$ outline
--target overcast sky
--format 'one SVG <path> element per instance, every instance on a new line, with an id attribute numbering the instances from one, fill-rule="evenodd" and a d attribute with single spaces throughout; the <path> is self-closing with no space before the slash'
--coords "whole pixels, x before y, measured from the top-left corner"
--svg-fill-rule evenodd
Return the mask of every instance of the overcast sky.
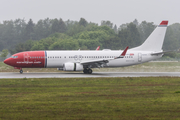
<path id="1" fill-rule="evenodd" d="M 180 23 L 180 0 L 0 0 L 0 20 L 1 24 L 5 20 L 14 20 L 18 18 L 25 19 L 27 22 L 31 17 L 35 23 L 36 22 L 41 19 L 44 19 L 48 17 L 51 19 L 57 18 L 61 18 L 65 21 L 69 19 L 78 21 L 81 17 L 86 19 L 89 22 L 101 23 L 102 20 L 109 20 L 118 26 L 122 24 L 132 22 L 135 18 L 140 22 L 145 20 L 149 22 L 153 22 L 158 25 L 162 20 L 169 20 L 169 24 Z"/>

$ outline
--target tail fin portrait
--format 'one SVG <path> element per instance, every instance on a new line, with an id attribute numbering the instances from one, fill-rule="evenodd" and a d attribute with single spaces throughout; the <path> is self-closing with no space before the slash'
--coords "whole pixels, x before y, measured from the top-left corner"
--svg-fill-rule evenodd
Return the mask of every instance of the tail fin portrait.
<path id="1" fill-rule="evenodd" d="M 168 23 L 168 21 L 162 21 L 155 29 L 145 41 L 143 44 L 137 47 L 131 49 L 131 50 L 144 51 L 160 51 L 162 50 L 162 46 L 164 41 L 165 36 Z"/>

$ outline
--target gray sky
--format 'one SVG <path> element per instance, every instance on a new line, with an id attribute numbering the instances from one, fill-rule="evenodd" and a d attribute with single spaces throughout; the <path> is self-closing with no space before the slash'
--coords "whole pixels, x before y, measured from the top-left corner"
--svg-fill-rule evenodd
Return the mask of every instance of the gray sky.
<path id="1" fill-rule="evenodd" d="M 25 19 L 27 22 L 31 17 L 35 23 L 36 22 L 41 19 L 44 19 L 48 17 L 51 19 L 57 18 L 61 18 L 65 21 L 69 19 L 78 21 L 81 17 L 86 19 L 89 22 L 101 23 L 102 20 L 109 20 L 118 26 L 122 24 L 132 22 L 135 18 L 140 22 L 145 20 L 149 22 L 153 22 L 158 25 L 162 20 L 169 20 L 169 24 L 180 23 L 180 0 L 0 0 L 0 20 L 1 24 L 5 20 L 14 20 L 18 18 Z"/>

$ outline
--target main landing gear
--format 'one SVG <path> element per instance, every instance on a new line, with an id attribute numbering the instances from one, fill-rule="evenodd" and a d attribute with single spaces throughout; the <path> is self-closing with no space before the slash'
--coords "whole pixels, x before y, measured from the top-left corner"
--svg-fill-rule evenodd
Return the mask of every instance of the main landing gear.
<path id="1" fill-rule="evenodd" d="M 93 70 L 92 72 L 92 69 L 88 68 L 86 68 L 83 70 L 84 74 L 92 74 Z"/>

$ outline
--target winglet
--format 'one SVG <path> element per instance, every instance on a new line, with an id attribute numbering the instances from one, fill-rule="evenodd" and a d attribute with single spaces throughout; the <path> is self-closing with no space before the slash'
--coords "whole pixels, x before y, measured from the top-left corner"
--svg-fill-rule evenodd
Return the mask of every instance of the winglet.
<path id="1" fill-rule="evenodd" d="M 99 45 L 96 49 L 97 52 L 100 48 L 100 47 Z"/>
<path id="2" fill-rule="evenodd" d="M 121 55 L 121 56 L 125 56 L 126 53 L 129 47 L 127 46 L 126 48 Z"/>
<path id="3" fill-rule="evenodd" d="M 120 56 L 115 58 L 115 59 L 122 58 L 125 56 L 127 51 L 129 47 L 127 46 L 126 48 Z"/>

